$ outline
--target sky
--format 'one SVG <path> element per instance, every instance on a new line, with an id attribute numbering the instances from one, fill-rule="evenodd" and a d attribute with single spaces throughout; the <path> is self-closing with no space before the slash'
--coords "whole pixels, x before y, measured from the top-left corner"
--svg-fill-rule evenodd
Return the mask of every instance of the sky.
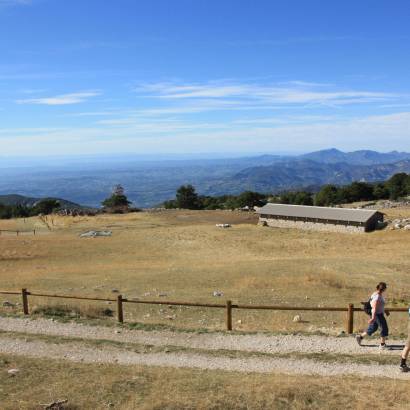
<path id="1" fill-rule="evenodd" d="M 135 154 L 262 153 L 299 153 L 334 147 L 347 151 L 361 149 L 410 151 L 410 5 L 408 0 L 319 1 L 315 0 L 68 0 L 0 0 L 0 156 L 35 156 Z"/>

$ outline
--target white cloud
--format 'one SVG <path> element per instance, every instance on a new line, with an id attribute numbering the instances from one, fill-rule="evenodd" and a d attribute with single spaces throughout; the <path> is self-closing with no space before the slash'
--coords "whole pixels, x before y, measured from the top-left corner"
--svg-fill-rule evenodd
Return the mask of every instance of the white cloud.
<path id="1" fill-rule="evenodd" d="M 53 106 L 58 105 L 65 105 L 76 104 L 84 102 L 88 99 L 102 94 L 97 91 L 88 91 L 86 92 L 80 92 L 60 95 L 52 97 L 36 98 L 19 100 L 15 101 L 19 104 L 26 104 L 49 105 Z"/>
<path id="2" fill-rule="evenodd" d="M 155 83 L 142 85 L 136 88 L 137 93 L 144 93 L 148 96 L 164 100 L 176 101 L 177 100 L 191 100 L 203 98 L 214 99 L 229 98 L 242 101 L 276 104 L 287 104 L 292 105 L 299 104 L 338 105 L 349 105 L 385 101 L 394 99 L 399 97 L 397 94 L 362 90 L 323 90 L 324 84 L 320 84 L 297 81 L 290 81 L 284 87 L 284 83 L 271 85 L 214 82 L 198 84 Z"/>
<path id="3" fill-rule="evenodd" d="M 286 124 L 269 122 L 237 124 L 233 122 L 215 123 L 191 123 L 179 120 L 149 121 L 143 120 L 121 124 L 105 123 L 94 127 L 66 128 L 4 129 L 0 130 L 0 140 L 4 149 L 4 154 L 14 154 L 21 153 L 21 147 L 25 146 L 40 153 L 56 153 L 61 152 L 62 147 L 67 147 L 67 153 L 91 153 L 100 152 L 109 147 L 114 151 L 137 151 L 141 153 L 164 153 L 175 152 L 175 147 L 184 147 L 184 152 L 251 152 L 306 151 L 334 146 L 346 150 L 354 149 L 369 148 L 385 151 L 396 149 L 410 151 L 410 112 L 399 112 L 394 114 L 346 119 L 336 119 L 330 122 L 325 118 L 306 124 L 292 123 Z"/>

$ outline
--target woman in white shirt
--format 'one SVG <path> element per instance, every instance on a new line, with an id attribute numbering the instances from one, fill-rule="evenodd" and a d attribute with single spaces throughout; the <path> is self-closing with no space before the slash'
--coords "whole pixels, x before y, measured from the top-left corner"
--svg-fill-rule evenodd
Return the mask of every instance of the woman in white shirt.
<path id="1" fill-rule="evenodd" d="M 356 336 L 356 340 L 360 346 L 365 335 L 370 336 L 377 331 L 379 327 L 381 331 L 380 350 L 387 350 L 386 341 L 387 336 L 388 338 L 389 331 L 386 319 L 384 314 L 389 315 L 387 311 L 385 313 L 385 300 L 383 295 L 387 288 L 387 284 L 384 282 L 380 282 L 376 287 L 376 292 L 373 293 L 370 298 L 371 310 L 371 317 L 368 322 L 369 325 L 367 331 L 363 333 Z"/>

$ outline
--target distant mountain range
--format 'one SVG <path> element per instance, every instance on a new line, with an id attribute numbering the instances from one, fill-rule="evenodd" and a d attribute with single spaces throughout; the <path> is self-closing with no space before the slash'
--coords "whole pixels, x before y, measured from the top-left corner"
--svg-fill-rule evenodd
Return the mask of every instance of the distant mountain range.
<path id="1" fill-rule="evenodd" d="M 295 159 L 297 160 L 279 162 L 273 165 L 257 167 L 250 167 L 234 175 L 218 185 L 215 186 L 211 189 L 222 192 L 228 190 L 233 186 L 241 191 L 250 189 L 262 192 L 275 192 L 292 189 L 304 189 L 308 188 L 314 190 L 325 184 L 334 184 L 339 185 L 348 184 L 354 181 L 362 181 L 371 182 L 384 181 L 396 173 L 403 172 L 410 173 L 410 159 L 404 160 L 389 164 L 383 163 L 377 163 L 373 165 L 356 165 L 343 162 L 332 163 L 318 162 L 306 159 Z"/>
<path id="2" fill-rule="evenodd" d="M 1 167 L 0 194 L 17 193 L 35 201 L 39 198 L 50 197 L 65 198 L 68 203 L 99 207 L 103 199 L 110 195 L 113 186 L 119 183 L 123 185 L 130 200 L 138 207 L 152 207 L 168 199 L 174 198 L 176 189 L 183 184 L 193 184 L 200 194 L 209 195 L 237 194 L 245 190 L 253 190 L 263 192 L 278 192 L 290 189 L 318 189 L 322 184 L 332 183 L 341 185 L 356 181 L 384 181 L 397 172 L 410 173 L 410 153 L 393 151 L 388 153 L 365 150 L 350 152 L 343 152 L 336 149 L 329 149 L 296 156 L 284 155 L 265 155 L 237 158 L 157 160 L 146 160 L 130 155 L 101 160 L 73 160 L 56 165 L 56 161 L 35 166 Z"/>
<path id="3" fill-rule="evenodd" d="M 316 162 L 330 164 L 343 163 L 355 165 L 369 165 L 388 164 L 408 159 L 410 159 L 410 153 L 393 151 L 386 153 L 381 153 L 369 150 L 362 150 L 346 153 L 333 148 L 333 149 L 318 151 L 299 156 L 300 159 L 304 159 L 311 160 Z"/>
<path id="4" fill-rule="evenodd" d="M 44 199 L 52 199 L 57 200 L 60 204 L 62 208 L 69 209 L 83 209 L 84 207 L 78 204 L 59 198 L 34 198 L 16 194 L 11 194 L 7 195 L 0 195 L 0 204 L 5 205 L 12 206 L 20 205 L 24 206 L 31 207 L 35 206 L 38 202 Z"/>

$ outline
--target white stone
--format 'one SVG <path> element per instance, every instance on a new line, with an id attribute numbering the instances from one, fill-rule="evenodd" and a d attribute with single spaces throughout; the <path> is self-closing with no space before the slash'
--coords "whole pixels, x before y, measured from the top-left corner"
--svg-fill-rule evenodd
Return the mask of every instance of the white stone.
<path id="1" fill-rule="evenodd" d="M 296 322 L 297 323 L 302 321 L 301 315 L 296 315 L 295 317 L 294 315 L 293 322 Z"/>

